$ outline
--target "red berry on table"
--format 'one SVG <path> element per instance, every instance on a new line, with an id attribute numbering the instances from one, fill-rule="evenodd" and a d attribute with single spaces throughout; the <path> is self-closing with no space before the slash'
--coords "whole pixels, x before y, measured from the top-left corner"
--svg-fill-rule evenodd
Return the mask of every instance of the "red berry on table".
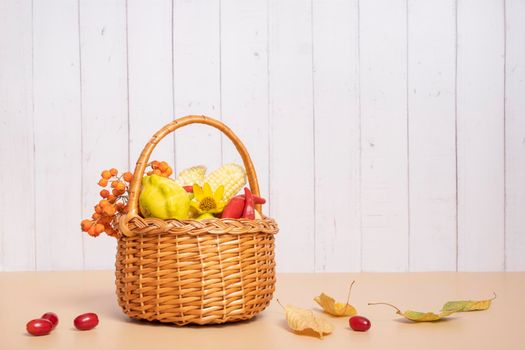
<path id="1" fill-rule="evenodd" d="M 46 319 L 33 319 L 26 324 L 26 331 L 32 335 L 37 336 L 46 335 L 50 333 L 53 328 L 53 326 L 52 322 Z"/>
<path id="2" fill-rule="evenodd" d="M 55 313 L 51 312 L 47 312 L 40 317 L 43 319 L 45 319 L 51 322 L 53 326 L 53 330 L 56 327 L 59 322 L 58 316 Z"/>
<path id="3" fill-rule="evenodd" d="M 354 316 L 349 319 L 349 324 L 351 328 L 355 331 L 366 331 L 371 327 L 371 323 L 366 317 L 360 316 Z"/>
<path id="4" fill-rule="evenodd" d="M 94 328 L 98 325 L 99 321 L 98 316 L 94 313 L 86 313 L 78 316 L 74 319 L 74 325 L 77 329 L 82 330 L 89 330 Z"/>

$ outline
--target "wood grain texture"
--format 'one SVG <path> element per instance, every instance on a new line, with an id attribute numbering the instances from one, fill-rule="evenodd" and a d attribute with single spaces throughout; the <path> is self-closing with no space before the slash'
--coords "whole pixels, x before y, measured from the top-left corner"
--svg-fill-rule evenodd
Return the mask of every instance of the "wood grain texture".
<path id="1" fill-rule="evenodd" d="M 268 108 L 268 54 L 267 50 L 268 40 L 268 17 L 266 0 L 259 0 L 255 1 L 223 0 L 221 6 L 221 103 L 222 109 L 221 118 L 241 139 L 249 151 L 257 171 L 261 193 L 266 199 L 269 194 L 269 157 L 268 153 L 269 141 Z M 239 163 L 240 157 L 230 141 L 223 136 L 222 141 L 222 158 L 224 163 L 235 162 Z M 268 213 L 269 204 L 264 206 L 264 212 Z"/>
<path id="2" fill-rule="evenodd" d="M 407 145 L 407 26 L 406 2 L 400 0 L 396 1 L 383 0 L 360 2 L 360 48 L 361 144 L 362 152 L 361 168 L 362 242 L 362 270 L 367 271 L 406 271 L 408 267 L 408 170 Z"/>
<path id="3" fill-rule="evenodd" d="M 297 0 L 284 2 L 276 1 L 269 1 L 269 53 L 270 115 L 270 194 L 269 198 L 271 202 L 270 215 L 279 222 L 280 230 L 276 240 L 277 268 L 279 272 L 294 271 L 313 271 L 315 267 L 315 243 L 314 148 L 314 129 L 313 112 L 312 59 L 311 7 L 309 3 Z"/>
<path id="4" fill-rule="evenodd" d="M 221 100 L 220 85 L 220 2 L 211 2 L 204 0 L 174 0 L 173 19 L 173 37 L 174 47 L 173 54 L 174 98 L 174 116 L 181 117 L 187 115 L 206 115 L 213 118 L 220 119 L 220 106 Z M 221 165 L 221 135 L 217 130 L 201 125 L 192 125 L 176 133 L 175 147 L 176 153 L 176 170 L 180 171 L 190 166 L 201 164 L 207 165 L 209 173 Z"/>
<path id="5" fill-rule="evenodd" d="M 79 227 L 82 212 L 81 193 L 82 180 L 81 165 L 82 160 L 81 145 L 81 130 L 79 42 L 78 2 L 71 0 L 66 1 L 55 0 L 43 2 L 35 1 L 33 5 L 33 50 L 34 136 L 35 161 L 36 269 L 44 270 L 83 269 L 82 237 Z"/>
<path id="6" fill-rule="evenodd" d="M 101 188 L 97 183 L 102 170 L 114 167 L 122 171 L 129 169 L 128 162 L 128 110 L 126 53 L 126 3 L 122 0 L 110 1 L 83 1 L 79 2 L 82 100 L 82 206 L 84 218 L 89 218 L 94 211 L 93 207 L 101 198 L 99 194 Z M 110 268 L 113 264 L 116 251 L 116 241 L 104 234 L 95 239 L 79 231 L 83 238 L 85 269 Z M 100 7 L 106 9 L 101 12 Z"/>
<path id="7" fill-rule="evenodd" d="M 358 10 L 357 1 L 339 1 L 333 2 L 313 1 L 313 58 L 314 78 L 315 143 L 315 233 L 316 262 L 315 271 L 359 271 L 361 267 L 360 196 L 360 138 L 358 62 Z"/>
<path id="8" fill-rule="evenodd" d="M 147 2 L 136 0 L 127 0 L 127 22 L 129 86 L 129 134 L 130 168 L 133 168 L 143 148 L 151 135 L 174 118 L 173 107 L 173 59 L 172 30 L 173 2 L 169 0 L 163 0 Z M 175 161 L 174 142 L 174 136 L 170 136 L 154 150 L 153 159 L 164 160 L 173 166 Z"/>
<path id="9" fill-rule="evenodd" d="M 463 1 L 458 1 L 457 16 L 457 108 L 458 182 L 458 269 L 463 271 L 474 270 L 502 270 L 504 262 L 504 124 L 503 120 L 504 102 L 504 36 L 503 7 L 501 1 Z"/>
<path id="10" fill-rule="evenodd" d="M 35 228 L 34 205 L 34 152 L 32 97 L 32 21 L 31 4 L 25 1 L 13 2 L 1 1 L 0 6 L 0 170 L 0 187 L 2 191 L 0 198 L 0 209 L 2 216 L 0 223 L 0 270 L 32 270 L 35 266 Z"/>
<path id="11" fill-rule="evenodd" d="M 524 213 L 525 203 L 525 78 L 525 23 L 522 18 L 525 13 L 525 1 L 506 0 L 506 59 L 505 64 L 506 68 L 505 103 L 505 135 L 506 155 L 505 159 L 506 189 L 506 214 L 505 218 L 506 238 L 505 245 L 506 249 L 505 264 L 507 271 L 525 271 L 525 217 Z"/>
<path id="12" fill-rule="evenodd" d="M 409 265 L 411 271 L 456 270 L 456 160 L 455 135 L 455 1 L 424 1 L 414 0 L 408 2 L 408 77 L 409 149 L 410 235 L 409 247 L 410 259 Z"/>

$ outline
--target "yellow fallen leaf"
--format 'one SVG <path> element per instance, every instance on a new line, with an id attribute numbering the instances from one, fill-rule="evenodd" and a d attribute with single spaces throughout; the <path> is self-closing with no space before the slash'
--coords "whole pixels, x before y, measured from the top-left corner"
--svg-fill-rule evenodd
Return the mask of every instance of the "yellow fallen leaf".
<path id="1" fill-rule="evenodd" d="M 323 310 L 327 313 L 334 316 L 353 316 L 357 314 L 356 310 L 353 306 L 349 304 L 345 304 L 337 302 L 331 297 L 323 293 L 313 299 L 323 308 Z"/>
<path id="2" fill-rule="evenodd" d="M 325 319 L 321 317 L 314 315 L 313 311 L 296 307 L 288 304 L 285 308 L 285 316 L 288 324 L 291 329 L 297 332 L 300 332 L 310 330 L 318 334 L 322 340 L 324 334 L 329 334 L 334 331 L 334 326 Z"/>
<path id="3" fill-rule="evenodd" d="M 454 313 L 456 311 L 442 311 L 438 313 L 428 312 L 421 312 L 409 310 L 402 312 L 400 309 L 393 305 L 388 303 L 368 303 L 368 305 L 387 305 L 394 308 L 397 314 L 404 317 L 409 320 L 417 322 L 432 322 L 441 320 L 446 317 Z"/>
<path id="4" fill-rule="evenodd" d="M 340 317 L 343 316 L 353 316 L 357 314 L 356 310 L 353 306 L 349 304 L 350 293 L 353 285 L 355 282 L 354 280 L 350 286 L 347 300 L 346 304 L 334 301 L 335 299 L 323 293 L 313 299 L 323 308 L 323 311 L 331 315 Z"/>
<path id="5" fill-rule="evenodd" d="M 441 312 L 437 314 L 432 312 L 420 312 L 408 310 L 401 313 L 397 313 L 399 314 L 410 320 L 418 322 L 427 322 L 438 321 L 445 317 L 446 317 L 454 313 L 454 311 L 441 311 Z"/>
<path id="6" fill-rule="evenodd" d="M 448 302 L 443 306 L 442 311 L 466 312 L 472 311 L 487 310 L 490 306 L 492 301 L 496 298 L 495 292 L 493 298 L 485 300 L 471 301 L 473 300 L 456 301 L 452 301 Z"/>

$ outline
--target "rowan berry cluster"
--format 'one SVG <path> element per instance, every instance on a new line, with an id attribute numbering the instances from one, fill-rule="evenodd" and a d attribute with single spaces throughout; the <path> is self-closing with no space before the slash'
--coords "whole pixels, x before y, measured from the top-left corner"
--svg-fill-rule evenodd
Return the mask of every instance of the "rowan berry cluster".
<path id="1" fill-rule="evenodd" d="M 125 172 L 120 177 L 117 169 L 111 168 L 112 169 L 102 171 L 98 185 L 104 188 L 100 192 L 101 200 L 95 206 L 91 219 L 82 220 L 81 225 L 81 229 L 90 235 L 95 237 L 104 232 L 110 236 L 117 236 L 118 232 L 116 228 L 118 217 L 127 212 L 127 205 L 129 185 L 133 176 L 130 172 Z M 105 187 L 110 186 L 111 191 Z"/>
<path id="2" fill-rule="evenodd" d="M 149 176 L 155 174 L 164 177 L 168 177 L 173 174 L 173 170 L 172 169 L 168 164 L 167 162 L 163 161 L 160 162 L 155 160 L 148 164 L 151 168 L 151 170 L 146 174 Z"/>
<path id="3" fill-rule="evenodd" d="M 102 171 L 98 184 L 103 188 L 100 192 L 101 199 L 95 206 L 91 219 L 86 219 L 81 221 L 81 230 L 95 237 L 104 232 L 110 236 L 118 237 L 118 220 L 121 215 L 127 213 L 128 209 L 128 194 L 130 185 L 134 175 L 128 171 L 119 176 L 119 171 L 112 167 L 111 169 Z M 174 172 L 167 162 L 155 160 L 148 164 L 148 176 L 154 174 L 165 177 L 169 177 Z"/>

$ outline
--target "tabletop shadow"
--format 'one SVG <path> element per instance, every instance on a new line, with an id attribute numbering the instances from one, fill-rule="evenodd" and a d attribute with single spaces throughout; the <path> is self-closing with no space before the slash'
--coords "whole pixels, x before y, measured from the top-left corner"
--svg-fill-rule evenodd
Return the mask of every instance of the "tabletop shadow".
<path id="1" fill-rule="evenodd" d="M 444 323 L 452 321 L 458 319 L 454 317 L 446 317 L 448 318 L 443 318 L 439 320 L 433 321 L 417 322 L 419 321 L 412 321 L 405 318 L 398 318 L 394 319 L 395 322 L 405 324 L 416 324 L 435 323 Z"/>

